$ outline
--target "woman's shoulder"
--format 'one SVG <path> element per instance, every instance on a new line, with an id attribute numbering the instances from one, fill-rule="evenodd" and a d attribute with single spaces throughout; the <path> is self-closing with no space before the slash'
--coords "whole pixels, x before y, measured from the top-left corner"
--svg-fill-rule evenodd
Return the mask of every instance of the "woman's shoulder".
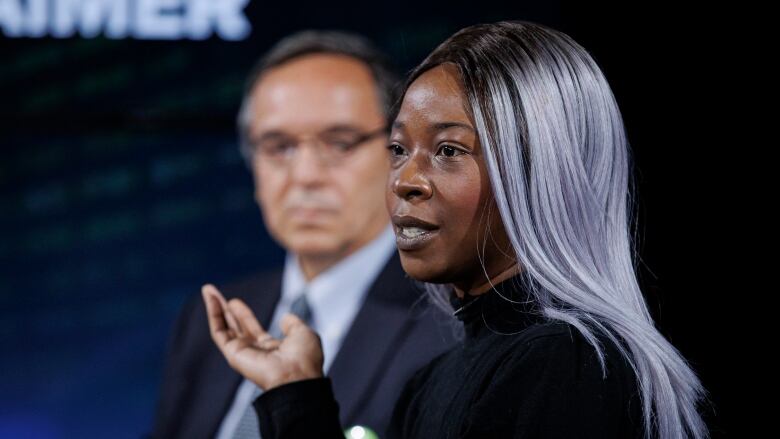
<path id="1" fill-rule="evenodd" d="M 546 390 L 550 399 L 557 393 L 575 403 L 578 398 L 581 403 L 614 404 L 616 408 L 621 404 L 638 405 L 639 388 L 634 370 L 618 344 L 620 339 L 615 340 L 600 331 L 593 331 L 592 335 L 601 351 L 601 359 L 596 348 L 580 330 L 567 322 L 547 322 L 530 326 L 521 336 L 516 338 L 494 371 L 493 384 L 499 388 L 508 389 L 526 390 L 532 387 Z"/>
<path id="2" fill-rule="evenodd" d="M 492 373 L 488 384 L 482 390 L 474 407 L 477 414 L 485 416 L 499 409 L 505 412 L 502 422 L 524 431 L 553 432 L 560 428 L 575 435 L 586 432 L 603 437 L 632 437 L 630 432 L 638 432 L 641 421 L 641 407 L 635 374 L 615 342 L 605 335 L 594 333 L 603 353 L 604 365 L 603 369 L 595 348 L 577 328 L 563 321 L 535 324 L 513 340 L 513 345 Z M 567 426 L 561 426 L 560 419 L 567 419 Z"/>
<path id="3" fill-rule="evenodd" d="M 585 360 L 573 364 L 584 365 L 599 357 L 592 342 L 575 326 L 566 322 L 556 321 L 535 324 L 529 327 L 518 337 L 511 341 L 512 347 L 507 353 L 507 360 L 514 361 L 527 361 L 531 360 L 548 361 L 565 358 Z M 619 337 L 614 340 L 602 331 L 592 330 L 591 334 L 596 343 L 600 347 L 604 360 L 613 367 L 630 367 L 621 351 Z"/>
<path id="4" fill-rule="evenodd" d="M 439 365 L 447 361 L 448 357 L 452 356 L 455 351 L 456 347 L 454 346 L 442 352 L 430 360 L 425 364 L 416 370 L 407 382 L 407 387 L 413 388 L 418 387 L 421 383 L 425 382 Z"/>

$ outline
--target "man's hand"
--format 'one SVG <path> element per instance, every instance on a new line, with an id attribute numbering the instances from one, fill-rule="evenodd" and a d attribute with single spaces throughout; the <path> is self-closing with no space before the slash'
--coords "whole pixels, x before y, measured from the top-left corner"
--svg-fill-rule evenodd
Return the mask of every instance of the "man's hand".
<path id="1" fill-rule="evenodd" d="M 232 299 L 227 303 L 219 291 L 212 284 L 207 284 L 202 287 L 202 293 L 206 306 L 211 336 L 231 367 L 246 378 L 252 381 L 265 391 L 284 384 L 305 379 L 322 377 L 323 355 L 319 336 L 294 314 L 286 314 L 281 321 L 281 328 L 285 338 L 276 339 L 264 330 L 249 307 L 239 299 Z"/>

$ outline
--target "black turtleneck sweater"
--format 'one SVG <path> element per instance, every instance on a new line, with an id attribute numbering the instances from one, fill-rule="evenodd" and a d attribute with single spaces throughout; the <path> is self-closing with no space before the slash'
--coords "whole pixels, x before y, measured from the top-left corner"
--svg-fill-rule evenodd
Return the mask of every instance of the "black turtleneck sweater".
<path id="1" fill-rule="evenodd" d="M 395 406 L 389 431 L 382 438 L 628 438 L 643 437 L 642 412 L 634 373 L 614 344 L 605 336 L 595 333 L 603 348 L 607 369 L 605 378 L 595 350 L 576 328 L 566 323 L 545 321 L 520 284 L 520 274 L 498 284 L 484 295 L 451 298 L 456 315 L 464 324 L 465 338 L 461 343 L 433 360 L 414 375 L 405 387 Z M 260 395 L 254 402 L 263 438 L 344 438 L 338 416 L 338 406 L 333 397 L 329 377 L 287 383 Z"/>

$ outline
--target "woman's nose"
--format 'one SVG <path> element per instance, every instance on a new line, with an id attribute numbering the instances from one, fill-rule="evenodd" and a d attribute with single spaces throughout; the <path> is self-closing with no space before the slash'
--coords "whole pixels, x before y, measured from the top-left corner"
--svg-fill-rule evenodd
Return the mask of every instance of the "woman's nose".
<path id="1" fill-rule="evenodd" d="M 422 158 L 419 154 L 415 154 L 406 161 L 394 174 L 392 185 L 393 192 L 400 198 L 407 200 L 416 199 L 427 199 L 431 197 L 433 189 L 430 181 L 428 177 L 425 173 L 425 167 L 419 163 Z"/>

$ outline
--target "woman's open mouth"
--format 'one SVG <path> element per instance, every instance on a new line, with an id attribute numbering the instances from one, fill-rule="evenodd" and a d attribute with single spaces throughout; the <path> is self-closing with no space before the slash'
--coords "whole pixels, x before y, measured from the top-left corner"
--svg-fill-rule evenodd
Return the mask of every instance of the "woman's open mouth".
<path id="1" fill-rule="evenodd" d="M 438 229 L 434 230 L 427 230 L 415 227 L 400 227 L 397 229 L 396 240 L 397 247 L 401 250 L 408 251 L 416 250 L 424 246 L 438 233 Z"/>
<path id="2" fill-rule="evenodd" d="M 392 220 L 396 228 L 396 242 L 397 246 L 400 250 L 409 251 L 420 249 L 426 245 L 438 232 L 439 228 L 435 225 L 411 216 L 403 216 L 393 215 Z"/>

